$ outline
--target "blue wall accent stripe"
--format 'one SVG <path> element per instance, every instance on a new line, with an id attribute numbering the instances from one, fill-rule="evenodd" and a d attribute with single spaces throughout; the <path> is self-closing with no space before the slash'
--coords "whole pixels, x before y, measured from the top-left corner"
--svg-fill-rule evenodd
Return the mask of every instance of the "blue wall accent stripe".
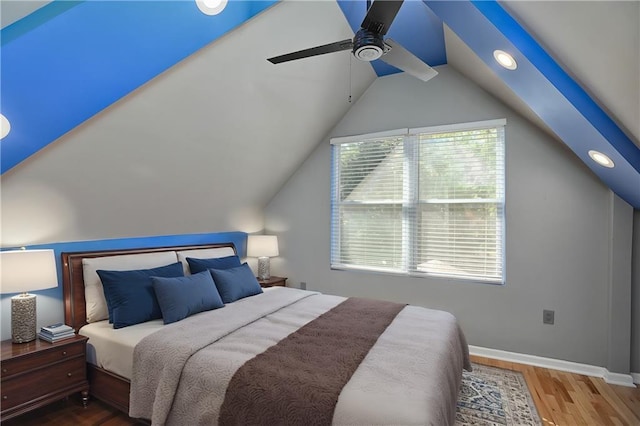
<path id="1" fill-rule="evenodd" d="M 4 29 L 0 35 L 4 39 L 6 33 L 11 40 L 3 44 L 1 73 L 2 89 L 0 100 L 3 115 L 11 122 L 11 133 L 0 142 L 1 169 L 3 173 L 162 72 L 272 5 L 275 0 L 230 1 L 222 14 L 210 17 L 200 12 L 194 1 L 100 1 L 84 1 L 65 9 L 56 2 Z"/>
<path id="2" fill-rule="evenodd" d="M 26 246 L 27 249 L 53 249 L 56 258 L 58 277 L 58 287 L 47 290 L 39 291 L 36 293 L 62 300 L 62 274 L 61 253 L 68 252 L 110 250 L 142 248 L 205 244 L 230 242 L 234 244 L 240 257 L 246 257 L 247 232 L 225 232 L 223 233 L 212 233 L 190 234 L 113 239 L 43 244 Z M 9 298 L 13 295 L 2 295 L 2 299 Z M 2 250 L 10 250 L 19 248 L 2 248 Z"/>

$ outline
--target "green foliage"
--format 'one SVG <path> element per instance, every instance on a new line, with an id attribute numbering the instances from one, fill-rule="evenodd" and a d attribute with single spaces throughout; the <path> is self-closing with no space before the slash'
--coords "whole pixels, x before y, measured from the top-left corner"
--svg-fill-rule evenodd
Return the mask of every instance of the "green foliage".
<path id="1" fill-rule="evenodd" d="M 492 199 L 497 198 L 499 188 L 496 185 L 496 175 L 499 171 L 496 159 L 496 129 L 483 129 L 478 130 L 422 136 L 420 143 L 420 199 L 470 199 L 474 198 L 483 199 Z"/>

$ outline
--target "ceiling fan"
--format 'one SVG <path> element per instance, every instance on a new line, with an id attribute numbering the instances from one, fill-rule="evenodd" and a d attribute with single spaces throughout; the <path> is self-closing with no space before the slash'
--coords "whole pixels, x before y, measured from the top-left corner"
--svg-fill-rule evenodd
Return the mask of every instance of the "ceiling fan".
<path id="1" fill-rule="evenodd" d="M 436 76 L 437 72 L 432 68 L 392 39 L 384 39 L 404 0 L 377 0 L 372 3 L 368 0 L 368 10 L 359 30 L 353 38 L 273 57 L 267 60 L 275 64 L 346 50 L 351 50 L 353 55 L 358 59 L 364 61 L 371 61 L 379 59 L 423 81 L 427 81 Z"/>

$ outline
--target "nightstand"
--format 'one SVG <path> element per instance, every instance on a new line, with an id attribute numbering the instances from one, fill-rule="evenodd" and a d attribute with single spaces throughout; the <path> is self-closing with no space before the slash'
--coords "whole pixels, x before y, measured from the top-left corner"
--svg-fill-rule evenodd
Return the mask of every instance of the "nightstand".
<path id="1" fill-rule="evenodd" d="M 282 286 L 286 286 L 286 282 L 287 278 L 283 277 L 272 276 L 268 279 L 264 280 L 258 279 L 259 284 L 263 287 Z"/>
<path id="2" fill-rule="evenodd" d="M 34 409 L 68 396 L 75 392 L 81 392 L 83 404 L 88 402 L 89 386 L 86 370 L 86 347 L 87 337 L 76 335 L 75 337 L 52 343 L 37 339 L 28 343 L 17 344 L 9 340 L 1 341 L 1 398 L 0 402 L 2 419 L 6 420 Z"/>

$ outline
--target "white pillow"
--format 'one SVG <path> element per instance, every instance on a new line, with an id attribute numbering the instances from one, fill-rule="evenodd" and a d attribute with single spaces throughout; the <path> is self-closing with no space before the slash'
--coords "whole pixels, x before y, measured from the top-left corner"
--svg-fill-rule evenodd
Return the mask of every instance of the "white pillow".
<path id="1" fill-rule="evenodd" d="M 176 252 L 177 254 L 178 261 L 182 262 L 183 268 L 186 275 L 190 275 L 190 272 L 188 263 L 186 260 L 187 257 L 200 259 L 204 259 L 217 258 L 236 255 L 232 247 L 222 247 L 221 248 L 203 249 L 199 249 L 179 251 Z"/>
<path id="2" fill-rule="evenodd" d="M 85 293 L 87 322 L 90 323 L 108 319 L 108 312 L 102 284 L 96 270 L 113 270 L 120 271 L 129 270 L 148 269 L 163 266 L 177 262 L 176 251 L 168 251 L 166 252 L 149 253 L 89 258 L 83 258 L 83 274 L 85 289 Z"/>

